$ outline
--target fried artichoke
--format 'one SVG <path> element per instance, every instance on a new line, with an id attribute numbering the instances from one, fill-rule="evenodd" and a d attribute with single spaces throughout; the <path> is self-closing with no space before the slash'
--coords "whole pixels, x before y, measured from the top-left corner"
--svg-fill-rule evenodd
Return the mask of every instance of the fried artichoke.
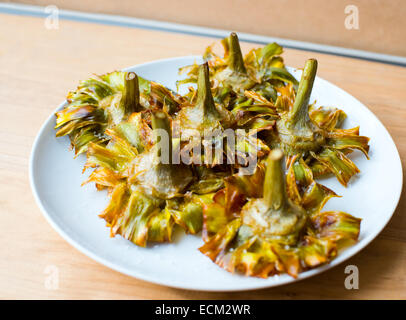
<path id="1" fill-rule="evenodd" d="M 115 72 L 97 77 L 97 76 L 81 82 L 77 90 L 69 93 L 67 99 L 68 105 L 63 109 L 56 113 L 56 122 L 57 136 L 69 135 L 72 145 L 75 150 L 75 154 L 79 154 L 86 151 L 87 147 L 90 142 L 101 144 L 105 143 L 108 139 L 105 135 L 105 130 L 110 127 L 123 121 L 132 113 L 138 111 L 140 107 L 139 100 L 139 92 L 138 77 L 133 73 L 124 73 Z"/>
<path id="2" fill-rule="evenodd" d="M 369 137 L 359 136 L 359 127 L 342 129 L 346 115 L 342 110 L 331 107 L 317 107 L 309 102 L 317 70 L 317 60 L 307 60 L 299 83 L 286 69 L 282 56 L 283 48 L 274 42 L 243 56 L 237 35 L 233 33 L 222 41 L 224 57 L 217 56 L 209 46 L 204 55 L 205 64 L 186 66 L 179 71 L 188 73 L 186 79 L 179 81 L 178 85 L 191 84 L 188 94 L 182 96 L 158 83 L 144 79 L 133 72 L 117 71 L 82 81 L 76 90 L 69 93 L 66 106 L 56 113 L 56 136 L 69 136 L 75 155 L 86 154 L 85 169 L 93 170 L 84 183 L 94 182 L 97 190 L 106 189 L 111 201 L 99 216 L 105 220 L 112 236 L 119 235 L 142 248 L 153 242 L 170 242 L 176 227 L 191 235 L 201 232 L 204 244 L 198 249 L 215 263 L 228 271 L 264 278 L 284 272 L 296 278 L 299 273 L 329 262 L 338 254 L 339 250 L 356 241 L 360 231 L 360 219 L 339 211 L 321 212 L 325 204 L 331 197 L 337 197 L 336 193 L 314 180 L 321 175 L 334 174 L 344 187 L 359 170 L 348 156 L 354 150 L 360 150 L 368 159 Z"/>
<path id="3" fill-rule="evenodd" d="M 67 106 L 56 114 L 56 124 L 55 129 L 58 129 L 56 136 L 69 136 L 76 155 L 87 151 L 87 145 L 91 142 L 102 145 L 109 141 L 109 137 L 105 133 L 106 130 L 128 119 L 131 114 L 146 109 L 161 108 L 170 113 L 176 112 L 183 100 L 179 95 L 175 94 L 163 86 L 155 82 L 146 80 L 138 76 L 132 72 L 120 72 L 117 71 L 100 76 L 94 76 L 93 78 L 82 81 L 76 91 L 70 92 L 67 97 Z"/>
<path id="4" fill-rule="evenodd" d="M 317 108 L 313 105 L 309 106 L 309 101 L 317 69 L 317 60 L 311 59 L 306 62 L 296 95 L 293 99 L 293 90 L 288 90 L 291 96 L 284 96 L 285 105 L 279 109 L 280 117 L 276 122 L 275 133 L 267 138 L 268 143 L 274 148 L 279 146 L 288 156 L 301 155 L 309 165 L 316 177 L 328 173 L 333 173 L 341 184 L 346 186 L 352 176 L 360 171 L 346 155 L 357 149 L 363 152 L 368 159 L 369 137 L 359 136 L 359 127 L 348 129 L 340 129 L 339 127 L 346 116 L 343 111 L 333 108 Z"/>
<path id="5" fill-rule="evenodd" d="M 340 128 L 346 116 L 344 112 L 338 109 L 329 107 L 316 107 L 309 104 L 310 97 L 317 69 L 317 61 L 313 59 L 307 61 L 299 85 L 296 80 L 286 69 L 280 55 L 284 50 L 274 42 L 259 49 L 253 49 L 243 58 L 237 36 L 233 33 L 222 41 L 225 53 L 223 58 L 213 53 L 211 47 L 207 48 L 204 57 L 210 67 L 211 88 L 216 104 L 221 105 L 233 115 L 236 127 L 258 133 L 262 141 L 256 144 L 265 143 L 269 149 L 280 148 L 289 156 L 301 155 L 312 169 L 315 177 L 327 174 L 334 174 L 340 183 L 346 186 L 353 175 L 360 171 L 347 155 L 355 149 L 362 151 L 368 159 L 369 144 L 369 138 L 359 135 L 359 127 L 348 129 Z M 198 64 L 193 65 L 181 68 L 180 72 L 187 72 L 188 77 L 178 84 L 197 82 Z M 189 93 L 189 99 L 195 95 Z"/>
<path id="6" fill-rule="evenodd" d="M 253 176 L 243 178 L 237 175 L 227 181 L 226 187 L 215 194 L 212 203 L 204 206 L 204 237 L 205 243 L 199 250 L 221 267 L 231 272 L 241 272 L 248 276 L 266 277 L 276 274 L 287 273 L 295 278 L 302 271 L 327 263 L 335 257 L 339 249 L 357 240 L 359 234 L 360 220 L 346 213 L 337 211 L 321 212 L 322 207 L 330 197 L 336 196 L 334 192 L 318 184 L 310 178 L 304 191 L 300 192 L 297 187 L 293 169 L 290 166 L 289 171 L 292 175 L 285 181 L 283 158 L 281 150 L 272 150 L 268 157 L 265 170 L 263 165 L 258 166 L 257 171 Z M 290 199 L 288 190 L 293 190 L 301 196 Z M 258 191 L 256 185 L 262 179 L 263 189 Z"/>
<path id="7" fill-rule="evenodd" d="M 111 202 L 101 215 L 110 227 L 112 236 L 118 234 L 140 246 L 145 246 L 147 241 L 158 242 L 171 241 L 171 236 L 174 225 L 177 224 L 184 228 L 186 232 L 194 234 L 200 231 L 202 226 L 202 210 L 200 202 L 204 196 L 189 192 L 188 188 L 195 178 L 190 167 L 183 164 L 172 164 L 172 148 L 171 129 L 169 119 L 166 113 L 162 111 L 155 111 L 152 115 L 152 130 L 137 112 L 132 114 L 129 121 L 123 123 L 127 126 L 118 126 L 106 132 L 110 137 L 109 143 L 104 147 L 91 142 L 88 149 L 86 167 L 96 167 L 86 182 L 95 182 L 99 189 L 108 188 L 111 194 Z M 165 133 L 168 141 L 161 144 L 157 142 L 163 137 Z"/>

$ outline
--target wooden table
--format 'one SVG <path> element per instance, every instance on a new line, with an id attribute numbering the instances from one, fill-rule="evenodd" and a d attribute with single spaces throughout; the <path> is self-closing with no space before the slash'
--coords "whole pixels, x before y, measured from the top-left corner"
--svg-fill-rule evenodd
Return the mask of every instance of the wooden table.
<path id="1" fill-rule="evenodd" d="M 213 39 L 177 34 L 60 20 L 58 30 L 49 30 L 44 27 L 44 20 L 40 18 L 17 16 L 0 14 L 0 199 L 0 298 L 111 299 L 232 299 L 361 298 L 406 298 L 406 197 L 403 193 L 398 207 L 391 221 L 382 233 L 364 250 L 348 261 L 320 275 L 291 285 L 258 291 L 230 293 L 208 293 L 179 290 L 155 285 L 123 275 L 99 264 L 73 248 L 58 235 L 45 220 L 35 202 L 30 189 L 28 177 L 28 161 L 33 140 L 43 122 L 79 80 L 87 77 L 92 73 L 103 73 L 124 67 L 157 59 L 201 53 Z M 404 163 L 406 156 L 406 68 L 390 65 L 323 54 L 287 49 L 284 55 L 287 65 L 301 67 L 306 58 L 314 57 L 319 60 L 319 75 L 344 89 L 367 105 L 386 126 L 394 139 Z M 346 290 L 344 286 L 344 267 L 349 264 L 357 265 L 360 273 L 360 290 Z M 53 290 L 47 284 L 49 266 L 56 266 L 59 271 L 59 289 Z M 253 44 L 243 44 L 244 51 L 250 49 Z"/>
<path id="2" fill-rule="evenodd" d="M 404 31 L 406 27 L 406 2 L 402 0 L 391 0 L 382 5 L 382 1 L 360 0 L 345 1 L 341 0 L 308 0 L 304 2 L 300 0 L 271 1 L 267 0 L 256 0 L 254 11 L 252 2 L 248 1 L 222 0 L 205 0 L 204 5 L 198 0 L 178 0 L 174 1 L 160 0 L 120 0 L 120 5 L 110 0 L 51 0 L 10 0 L 14 2 L 46 6 L 51 3 L 62 9 L 130 16 L 140 18 L 158 20 L 223 29 L 231 29 L 236 31 L 325 44 L 402 56 L 406 56 L 406 47 L 404 43 Z M 352 12 L 355 8 L 359 14 L 359 29 L 346 29 L 345 20 L 350 14 L 346 9 Z"/>

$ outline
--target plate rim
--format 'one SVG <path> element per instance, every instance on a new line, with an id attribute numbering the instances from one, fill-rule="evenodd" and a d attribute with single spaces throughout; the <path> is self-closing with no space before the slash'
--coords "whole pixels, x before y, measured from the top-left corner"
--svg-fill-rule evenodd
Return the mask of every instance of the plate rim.
<path id="1" fill-rule="evenodd" d="M 317 76 L 318 81 L 326 82 L 337 90 L 342 94 L 350 97 L 363 106 L 377 122 L 381 124 L 395 148 L 396 152 L 396 159 L 399 165 L 400 172 L 399 176 L 400 184 L 394 201 L 391 209 L 392 213 L 388 217 L 384 223 L 383 223 L 364 239 L 362 243 L 358 242 L 357 250 L 350 252 L 343 256 L 343 252 L 329 263 L 313 269 L 308 270 L 299 274 L 297 278 L 289 277 L 274 283 L 269 283 L 265 282 L 260 284 L 256 283 L 252 284 L 243 284 L 239 286 L 230 288 L 213 288 L 209 286 L 191 286 L 184 282 L 180 285 L 178 281 L 172 281 L 168 278 L 159 280 L 152 276 L 137 272 L 136 270 L 130 271 L 128 269 L 106 259 L 93 252 L 77 241 L 73 239 L 63 230 L 63 226 L 59 226 L 52 218 L 45 208 L 39 195 L 35 181 L 34 161 L 40 140 L 48 124 L 54 120 L 55 113 L 66 105 L 67 101 L 62 102 L 46 119 L 42 124 L 35 138 L 31 148 L 29 160 L 29 176 L 30 186 L 36 203 L 45 218 L 48 222 L 60 236 L 72 246 L 87 256 L 101 264 L 121 273 L 134 278 L 156 284 L 179 289 L 209 292 L 225 292 L 248 291 L 275 287 L 297 282 L 311 277 L 324 272 L 335 267 L 359 253 L 377 237 L 387 225 L 392 218 L 399 203 L 403 187 L 403 170 L 402 163 L 397 146 L 388 130 L 374 113 L 363 103 L 349 93 L 344 90 L 333 83 Z M 135 65 L 121 69 L 123 72 L 138 67 L 145 67 L 152 64 L 188 59 L 201 60 L 202 56 L 196 55 L 189 55 L 155 60 Z M 297 69 L 292 67 L 287 68 Z"/>

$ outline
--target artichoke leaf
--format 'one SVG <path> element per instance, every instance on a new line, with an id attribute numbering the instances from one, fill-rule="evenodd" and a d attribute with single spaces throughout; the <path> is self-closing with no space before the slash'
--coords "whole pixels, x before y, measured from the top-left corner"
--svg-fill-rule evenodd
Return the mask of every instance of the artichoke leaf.
<path id="1" fill-rule="evenodd" d="M 185 231 L 187 233 L 196 234 L 202 230 L 203 218 L 202 202 L 209 201 L 210 197 L 209 195 L 204 196 L 188 195 L 183 198 L 171 199 L 166 201 L 166 208 L 171 214 L 176 224 L 181 226 Z M 204 200 L 205 196 L 208 200 Z"/>
<path id="2" fill-rule="evenodd" d="M 344 153 L 338 150 L 328 149 L 330 148 L 325 148 L 323 151 L 317 154 L 312 152 L 311 155 L 317 160 L 321 163 L 327 168 L 336 176 L 338 180 L 342 185 L 347 186 L 348 183 L 352 176 L 360 172 L 356 165 L 347 157 L 346 157 Z"/>

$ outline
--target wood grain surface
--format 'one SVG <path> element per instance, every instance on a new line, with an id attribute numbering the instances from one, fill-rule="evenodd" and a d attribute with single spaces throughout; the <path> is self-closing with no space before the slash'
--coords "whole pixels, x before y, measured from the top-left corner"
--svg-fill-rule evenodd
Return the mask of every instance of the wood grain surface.
<path id="1" fill-rule="evenodd" d="M 41 125 L 63 99 L 68 91 L 75 88 L 79 80 L 87 77 L 92 73 L 103 73 L 136 64 L 163 58 L 202 53 L 205 48 L 213 39 L 169 33 L 68 21 L 60 21 L 59 30 L 49 30 L 44 27 L 44 19 L 0 14 L 0 239 L 0 298 L 19 299 L 197 299 L 295 299 L 322 298 L 339 299 L 406 298 L 406 197 L 403 193 L 398 207 L 391 221 L 381 234 L 365 249 L 350 260 L 318 276 L 286 286 L 250 292 L 222 293 L 210 293 L 179 290 L 155 285 L 123 275 L 99 264 L 73 248 L 58 235 L 46 221 L 35 203 L 30 189 L 28 175 L 28 161 L 33 141 Z M 397 144 L 404 167 L 406 156 L 406 68 L 366 61 L 302 51 L 287 50 L 284 54 L 286 64 L 295 67 L 301 67 L 307 58 L 313 57 L 319 59 L 319 75 L 349 92 L 370 108 L 386 126 Z M 360 290 L 346 290 L 344 286 L 344 267 L 349 264 L 358 266 L 360 274 Z M 47 271 L 54 266 L 59 270 L 59 286 L 55 291 L 47 285 Z M 255 45 L 242 44 L 244 52 Z"/>
<path id="2" fill-rule="evenodd" d="M 406 56 L 405 36 L 406 24 L 406 0 L 353 0 L 349 1 L 339 0 L 282 0 L 256 0 L 255 2 L 243 0 L 177 0 L 173 1 L 161 0 L 122 0 L 118 1 L 104 0 L 37 0 L 0 0 L 0 1 L 13 2 L 46 6 L 50 4 L 55 5 L 59 8 L 89 12 L 114 14 L 216 28 L 311 42 L 364 50 L 395 55 Z M 345 20 L 355 8 L 358 13 L 358 29 L 346 29 Z M 346 14 L 345 8 L 351 9 Z"/>

